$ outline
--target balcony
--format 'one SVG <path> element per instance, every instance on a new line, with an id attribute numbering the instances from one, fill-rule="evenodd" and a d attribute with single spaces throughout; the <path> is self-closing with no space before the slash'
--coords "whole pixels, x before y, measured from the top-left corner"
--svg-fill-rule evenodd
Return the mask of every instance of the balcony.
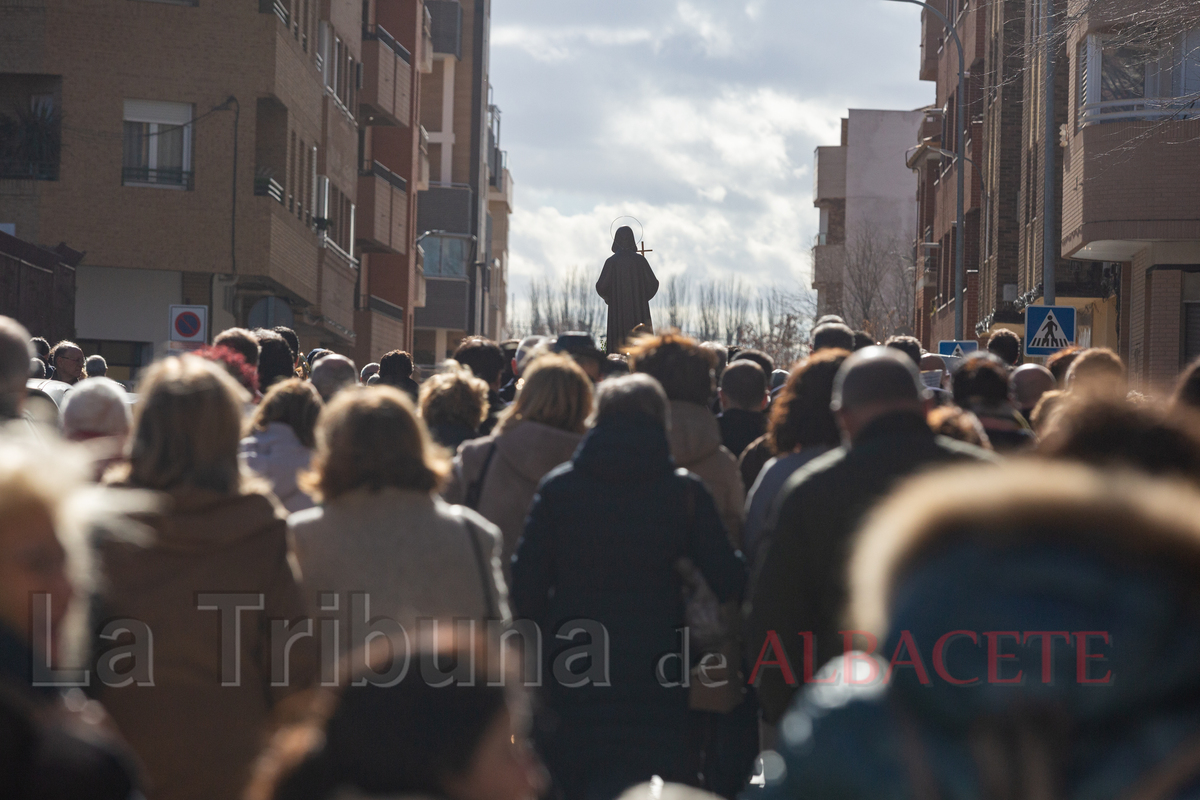
<path id="1" fill-rule="evenodd" d="M 367 252 L 386 252 L 403 254 L 408 252 L 408 197 L 407 182 L 401 177 L 393 173 L 377 161 L 373 161 L 360 170 L 358 184 L 358 206 L 356 220 L 356 238 L 360 247 Z"/>
<path id="2" fill-rule="evenodd" d="M 363 85 L 359 95 L 360 113 L 370 125 L 405 126 L 410 125 L 411 91 L 412 77 L 411 54 L 383 28 L 377 25 L 364 26 L 362 47 L 363 69 Z"/>
<path id="3" fill-rule="evenodd" d="M 430 180 L 429 135 L 424 126 L 420 126 L 419 131 L 419 160 L 417 184 L 418 191 L 424 191 L 429 188 Z"/>
<path id="4" fill-rule="evenodd" d="M 254 186 L 254 196 L 268 196 L 282 204 L 284 203 L 284 190 L 282 185 L 272 177 L 266 176 L 256 176 Z"/>
<path id="5" fill-rule="evenodd" d="M 431 39 L 434 53 L 452 55 L 457 59 L 462 59 L 463 20 L 463 9 L 459 0 L 426 0 L 425 5 L 431 16 Z"/>
<path id="6" fill-rule="evenodd" d="M 814 204 L 832 200 L 844 200 L 846 195 L 846 147 L 816 147 L 814 162 Z"/>
<path id="7" fill-rule="evenodd" d="M 193 189 L 193 172 L 170 168 L 164 169 L 154 169 L 146 167 L 123 167 L 122 172 L 122 184 L 129 186 L 149 186 L 189 190 Z"/>
<path id="8" fill-rule="evenodd" d="M 1080 126 L 1084 127 L 1099 123 L 1130 120 L 1157 121 L 1174 120 L 1186 120 L 1200 118 L 1200 109 L 1194 99 L 1176 98 L 1148 98 L 1111 100 L 1086 104 L 1081 107 Z"/>

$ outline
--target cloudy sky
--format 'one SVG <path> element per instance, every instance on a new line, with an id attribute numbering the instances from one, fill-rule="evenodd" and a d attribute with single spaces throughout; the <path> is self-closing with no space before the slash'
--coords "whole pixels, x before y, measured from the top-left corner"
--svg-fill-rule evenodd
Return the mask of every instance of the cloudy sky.
<path id="1" fill-rule="evenodd" d="M 643 222 L 652 265 L 661 277 L 683 273 L 698 281 L 737 274 L 753 285 L 795 285 L 809 275 L 808 251 L 819 220 L 812 203 L 812 155 L 817 144 L 837 144 L 840 119 L 850 107 L 915 109 L 932 101 L 933 85 L 917 81 L 920 9 L 910 5 L 872 0 L 493 0 L 491 69 L 495 103 L 503 110 L 502 146 L 506 149 L 517 192 L 510 241 L 511 291 L 520 305 L 531 278 L 578 266 L 598 275 L 611 243 L 609 228 L 615 217 L 629 213 Z"/>

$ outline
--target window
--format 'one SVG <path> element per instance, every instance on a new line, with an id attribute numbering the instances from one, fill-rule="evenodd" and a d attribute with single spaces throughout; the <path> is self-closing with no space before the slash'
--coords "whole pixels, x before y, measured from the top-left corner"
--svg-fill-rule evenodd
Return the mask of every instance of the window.
<path id="1" fill-rule="evenodd" d="M 422 243 L 424 254 L 424 273 L 426 277 L 466 278 L 466 265 L 471 245 L 470 239 L 463 237 L 438 236 L 427 236 Z"/>
<path id="2" fill-rule="evenodd" d="M 1200 273 L 1194 272 L 1183 272 L 1182 277 L 1182 297 L 1184 314 L 1183 349 L 1183 363 L 1188 364 L 1200 356 Z"/>
<path id="3" fill-rule="evenodd" d="M 166 187 L 192 189 L 191 147 L 193 107 L 189 104 L 138 100 L 126 100 L 124 110 L 122 183 L 126 185 Z"/>
<path id="4" fill-rule="evenodd" d="M 1200 111 L 1191 105 L 1200 93 L 1200 28 L 1168 39 L 1151 36 L 1140 40 L 1128 35 L 1092 34 L 1077 49 L 1078 105 L 1081 111 L 1080 124 L 1121 119 L 1158 119 L 1174 116 L 1185 118 L 1200 116 Z"/>

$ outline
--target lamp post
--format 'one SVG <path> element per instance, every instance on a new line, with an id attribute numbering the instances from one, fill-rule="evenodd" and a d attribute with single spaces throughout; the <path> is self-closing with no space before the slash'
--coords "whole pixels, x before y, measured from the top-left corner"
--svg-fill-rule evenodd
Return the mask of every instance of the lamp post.
<path id="1" fill-rule="evenodd" d="M 964 162 L 966 158 L 965 142 L 966 134 L 966 94 L 965 87 L 966 71 L 963 45 L 954 25 L 945 14 L 929 3 L 918 0 L 889 0 L 893 2 L 903 2 L 920 6 L 937 17 L 949 31 L 958 51 L 959 64 L 957 98 L 957 161 L 956 165 L 957 189 L 957 198 L 955 272 L 955 338 L 963 341 L 965 294 L 965 179 Z"/>

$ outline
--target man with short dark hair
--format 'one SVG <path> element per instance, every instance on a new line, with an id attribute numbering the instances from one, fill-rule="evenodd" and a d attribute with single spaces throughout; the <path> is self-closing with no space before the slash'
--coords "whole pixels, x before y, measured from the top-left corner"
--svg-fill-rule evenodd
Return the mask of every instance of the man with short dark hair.
<path id="1" fill-rule="evenodd" d="M 885 340 L 885 346 L 897 349 L 909 356 L 915 364 L 920 365 L 922 357 L 922 348 L 919 340 L 912 336 L 904 335 L 894 335 Z"/>
<path id="2" fill-rule="evenodd" d="M 830 322 L 818 326 L 812 333 L 811 350 L 815 352 L 825 349 L 843 349 L 849 351 L 853 351 L 855 347 L 855 332 L 844 324 L 837 322 Z"/>
<path id="3" fill-rule="evenodd" d="M 1021 354 L 1022 346 L 1020 337 L 1015 333 L 1007 329 L 997 329 L 990 337 L 987 343 L 987 351 L 995 355 L 1011 368 L 1017 366 L 1022 360 Z"/>
<path id="4" fill-rule="evenodd" d="M 763 371 L 765 375 L 769 376 L 774 372 L 775 366 L 773 359 L 767 354 L 759 350 L 751 348 L 739 349 L 735 356 L 731 359 L 730 364 L 739 360 L 748 360 L 757 364 Z"/>
<path id="5" fill-rule="evenodd" d="M 57 343 L 50 352 L 49 358 L 55 372 L 53 379 L 73 385 L 83 378 L 83 370 L 85 362 L 85 357 L 82 349 L 73 342 L 64 340 Z"/>
<path id="6" fill-rule="evenodd" d="M 471 370 L 474 375 L 489 385 L 488 395 L 489 409 L 488 415 L 479 430 L 479 436 L 489 435 L 499 421 L 499 415 L 507 406 L 499 396 L 500 380 L 504 367 L 504 353 L 496 342 L 481 336 L 474 336 L 464 339 L 453 355 L 453 359 Z"/>
<path id="7" fill-rule="evenodd" d="M 723 445 L 736 457 L 766 431 L 766 418 L 764 412 L 769 400 L 768 388 L 766 376 L 756 362 L 739 358 L 730 364 L 722 373 L 718 395 L 722 410 L 718 420 Z"/>
<path id="8" fill-rule="evenodd" d="M 411 355 L 405 351 L 396 349 L 386 354 L 380 359 L 377 372 L 378 378 L 377 383 L 392 386 L 403 391 L 416 401 L 419 389 L 419 385 L 412 378 L 415 368 Z"/>
<path id="9" fill-rule="evenodd" d="M 747 621 L 747 654 L 755 667 L 751 679 L 757 683 L 765 721 L 777 724 L 797 688 L 807 657 L 817 668 L 842 652 L 841 617 L 847 596 L 846 570 L 851 540 L 862 519 L 899 481 L 923 469 L 957 461 L 990 459 L 986 451 L 933 434 L 924 418 L 928 392 L 912 359 L 894 348 L 874 346 L 856 352 L 842 364 L 835 379 L 831 404 L 846 444 L 810 462 L 792 475 L 778 496 L 759 547 L 760 564 L 752 586 Z M 816 655 L 807 653 L 800 632 L 812 632 Z M 762 665 L 786 657 L 789 670 Z"/>
<path id="10" fill-rule="evenodd" d="M 276 326 L 273 331 L 283 337 L 292 352 L 293 364 L 294 369 L 299 366 L 299 361 L 301 354 L 300 346 L 298 337 L 295 331 L 288 327 L 284 326 Z"/>
<path id="11" fill-rule="evenodd" d="M 294 355 L 286 339 L 280 334 L 268 329 L 257 329 L 252 333 L 258 341 L 260 349 L 257 368 L 260 389 L 264 394 L 275 383 L 295 377 L 295 364 Z"/>

